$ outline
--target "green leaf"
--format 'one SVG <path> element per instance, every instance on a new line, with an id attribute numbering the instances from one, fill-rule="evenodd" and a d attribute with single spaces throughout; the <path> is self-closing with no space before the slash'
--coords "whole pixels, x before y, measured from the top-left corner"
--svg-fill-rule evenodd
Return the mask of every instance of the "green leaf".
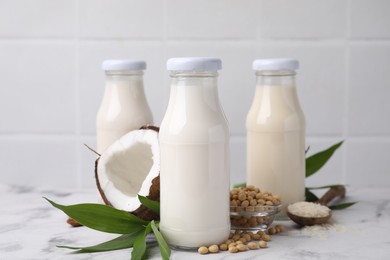
<path id="1" fill-rule="evenodd" d="M 246 187 L 246 183 L 245 182 L 243 183 L 234 184 L 233 187 L 234 188 L 245 188 Z"/>
<path id="2" fill-rule="evenodd" d="M 139 230 L 129 234 L 125 234 L 118 237 L 114 239 L 97 245 L 86 247 L 82 247 L 62 246 L 58 246 L 56 247 L 63 248 L 79 250 L 75 253 L 87 253 L 100 252 L 116 250 L 128 248 L 131 248 L 133 245 L 135 240 L 138 235 L 144 233 L 144 228 L 141 226 L 142 229 Z"/>
<path id="3" fill-rule="evenodd" d="M 347 202 L 349 203 L 344 203 L 330 206 L 329 208 L 333 210 L 338 210 L 345 209 L 357 203 L 358 202 Z"/>
<path id="4" fill-rule="evenodd" d="M 60 205 L 46 198 L 45 199 L 55 207 L 61 210 L 66 214 L 81 224 L 90 228 L 93 229 L 109 233 L 126 234 L 134 232 L 140 230 L 140 227 L 147 225 L 149 222 L 142 220 L 135 216 L 125 211 L 119 210 L 105 205 L 97 204 L 80 204 L 72 205 L 68 206 Z"/>
<path id="5" fill-rule="evenodd" d="M 145 232 L 140 233 L 136 238 L 133 246 L 133 250 L 131 255 L 131 259 L 134 260 L 142 260 L 143 257 L 146 251 L 146 237 L 151 231 L 151 221 L 146 227 L 144 231 Z"/>
<path id="6" fill-rule="evenodd" d="M 305 188 L 305 193 L 306 201 L 311 202 L 315 202 L 319 200 L 319 198 L 307 188 Z"/>
<path id="7" fill-rule="evenodd" d="M 139 195 L 138 194 L 138 198 L 142 204 L 143 205 L 148 208 L 152 210 L 154 213 L 159 214 L 160 214 L 160 203 L 156 201 L 151 200 L 143 196 Z"/>
<path id="8" fill-rule="evenodd" d="M 169 260 L 171 254 L 171 250 L 162 235 L 159 231 L 153 219 L 151 222 L 151 227 L 159 245 L 161 255 L 163 259 L 164 260 Z"/>
<path id="9" fill-rule="evenodd" d="M 308 177 L 312 175 L 317 172 L 320 168 L 322 168 L 324 164 L 328 161 L 333 154 L 343 143 L 343 141 L 342 141 L 338 143 L 325 150 L 315 154 L 311 156 L 306 159 L 306 177 Z"/>

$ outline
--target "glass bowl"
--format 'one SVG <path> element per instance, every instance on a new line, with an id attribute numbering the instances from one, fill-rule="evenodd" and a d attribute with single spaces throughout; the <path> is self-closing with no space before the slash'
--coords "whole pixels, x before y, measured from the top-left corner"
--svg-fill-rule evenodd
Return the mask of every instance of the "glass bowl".
<path id="1" fill-rule="evenodd" d="M 251 206 L 246 207 L 234 206 L 230 206 L 230 211 L 231 229 L 238 230 L 236 229 L 245 230 L 260 230 L 264 231 L 268 229 L 274 220 L 276 215 L 281 211 L 282 204 L 275 205 L 271 205 Z"/>

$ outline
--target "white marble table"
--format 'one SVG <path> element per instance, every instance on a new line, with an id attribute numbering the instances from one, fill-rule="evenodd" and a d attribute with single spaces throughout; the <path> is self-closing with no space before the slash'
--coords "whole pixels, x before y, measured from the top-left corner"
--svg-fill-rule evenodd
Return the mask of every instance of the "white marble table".
<path id="1" fill-rule="evenodd" d="M 226 252 L 202 256 L 196 253 L 173 251 L 170 259 L 181 259 L 185 260 L 198 259 L 212 260 L 221 259 L 295 259 L 299 260 L 312 259 L 390 259 L 390 188 L 372 188 L 356 189 L 350 188 L 347 193 L 350 200 L 360 202 L 349 209 L 334 212 L 332 221 L 333 225 L 327 230 L 313 232 L 307 229 L 300 229 L 291 222 L 287 221 L 280 222 L 286 226 L 286 232 L 273 236 L 268 248 L 263 250 L 249 251 L 236 254 L 231 254 Z M 72 228 L 65 223 L 66 217 L 63 213 L 49 205 L 41 196 L 45 196 L 61 204 L 72 204 L 88 202 L 94 202 L 96 198 L 96 191 L 56 190 L 23 186 L 12 186 L 0 185 L 0 260 L 35 259 L 130 259 L 131 249 L 100 253 L 88 254 L 72 254 L 70 250 L 58 248 L 55 245 L 67 245 L 88 246 L 102 242 L 117 236 L 83 228 Z M 154 246 L 149 255 L 149 259 L 160 259 L 158 248 Z"/>

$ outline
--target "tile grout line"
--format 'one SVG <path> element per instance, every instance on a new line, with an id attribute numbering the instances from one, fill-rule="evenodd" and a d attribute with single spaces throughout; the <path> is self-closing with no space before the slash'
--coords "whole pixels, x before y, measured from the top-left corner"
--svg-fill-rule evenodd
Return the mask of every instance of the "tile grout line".
<path id="1" fill-rule="evenodd" d="M 166 51 L 167 35 L 167 9 L 167 5 L 166 0 L 164 0 L 162 3 L 162 40 L 161 38 L 163 49 L 163 56 L 165 59 L 166 55 Z"/>
<path id="2" fill-rule="evenodd" d="M 126 43 L 144 42 L 145 43 L 195 43 L 216 43 L 221 42 L 233 44 L 234 43 L 239 43 L 248 44 L 260 41 L 264 43 L 289 44 L 322 44 L 326 45 L 331 44 L 340 44 L 341 42 L 345 42 L 346 38 L 328 38 L 324 37 L 314 38 L 306 38 L 302 37 L 292 38 L 274 38 L 257 36 L 256 38 L 214 38 L 209 37 L 191 38 L 168 38 L 166 30 L 166 19 L 163 20 L 164 28 L 162 37 L 147 38 L 143 37 L 106 37 L 108 38 L 100 37 L 94 38 L 80 37 L 79 32 L 77 27 L 77 34 L 78 42 L 91 43 L 104 43 L 111 42 L 115 43 L 119 41 Z M 73 43 L 76 37 L 4 37 L 0 37 L 0 43 L 20 43 L 22 44 L 35 43 L 39 44 L 44 43 Z M 350 44 L 386 44 L 390 43 L 390 38 L 383 37 L 371 38 L 352 38 L 350 36 L 348 40 Z"/>
<path id="3" fill-rule="evenodd" d="M 167 20 L 167 0 L 163 0 L 163 6 L 162 10 L 163 14 L 163 28 L 162 43 L 163 51 L 162 56 L 164 60 L 164 64 L 165 66 L 168 57 L 168 45 Z M 168 100 L 166 100 L 166 106 L 167 104 L 168 106 L 170 91 L 170 78 L 168 73 L 169 72 L 165 70 L 166 68 L 166 67 L 163 68 L 166 74 L 163 78 L 163 82 L 162 83 L 165 88 L 168 88 L 168 97 L 167 95 Z M 161 119 L 160 123 L 160 125 L 165 115 L 165 113 L 164 113 Z M 165 109 L 167 108 L 165 105 L 165 107 L 161 109 Z"/>
<path id="4" fill-rule="evenodd" d="M 351 4 L 350 0 L 347 0 L 346 5 L 346 33 L 345 60 L 345 78 L 344 101 L 344 110 L 343 116 L 344 120 L 343 125 L 343 140 L 348 143 L 349 137 L 349 118 L 348 120 L 349 111 L 350 79 L 351 81 L 350 74 L 350 55 L 351 57 L 350 48 L 350 41 L 349 41 L 351 34 Z M 348 176 L 347 172 L 348 168 L 347 165 L 348 151 L 347 146 L 344 142 L 344 148 L 342 151 L 342 170 L 341 183 L 347 184 L 348 181 L 347 176 Z"/>
<path id="5" fill-rule="evenodd" d="M 294 45 L 337 45 L 345 43 L 346 39 L 336 38 L 312 38 L 314 39 L 296 38 L 292 39 L 288 38 L 259 38 L 255 39 L 239 38 L 234 39 L 232 38 L 182 38 L 184 39 L 176 38 L 167 38 L 165 28 L 164 30 L 162 38 L 144 38 L 140 37 L 128 38 L 81 38 L 77 36 L 78 43 L 98 44 L 109 43 L 116 43 L 119 41 L 125 44 L 144 43 L 151 44 L 191 44 L 196 43 L 215 44 L 219 43 L 232 44 L 255 44 L 259 42 L 266 44 L 289 45 L 293 44 Z M 76 42 L 74 38 L 30 38 L 0 38 L 0 44 L 39 44 L 46 43 L 67 44 Z M 390 44 L 390 38 L 355 38 L 353 39 L 348 39 L 349 45 L 373 45 Z"/>
<path id="6" fill-rule="evenodd" d="M 75 116 L 76 138 L 75 137 L 76 143 L 75 142 L 76 150 L 76 154 L 77 173 L 76 171 L 77 177 L 76 176 L 77 184 L 77 188 L 81 188 L 82 184 L 82 169 L 81 148 L 79 147 L 81 143 L 81 111 L 80 79 L 80 37 L 79 39 L 80 31 L 79 33 L 80 25 L 80 17 L 79 2 L 78 0 L 74 0 L 75 6 L 75 11 L 76 15 L 75 17 L 76 21 L 75 26 L 75 32 L 74 43 L 76 48 L 75 59 L 75 96 L 76 100 L 75 104 L 76 108 Z"/>
<path id="7" fill-rule="evenodd" d="M 340 38 L 328 38 L 324 37 L 314 38 L 306 38 L 302 37 L 292 38 L 277 38 L 263 37 L 247 38 L 243 37 L 231 38 L 215 37 L 217 38 L 207 37 L 192 38 L 188 37 L 167 37 L 166 27 L 164 29 L 162 37 L 153 37 L 149 38 L 145 37 L 95 37 L 97 38 L 89 37 L 78 37 L 80 42 L 93 43 L 117 42 L 120 41 L 125 43 L 142 42 L 157 43 L 161 42 L 178 43 L 208 42 L 211 43 L 221 42 L 230 43 L 252 43 L 259 40 L 271 43 L 298 43 L 306 44 L 310 43 L 315 44 L 321 44 L 338 43 L 344 39 Z M 5 37 L 0 37 L 0 43 L 40 43 L 44 42 L 51 43 L 72 43 L 75 37 Z M 376 38 L 372 39 L 368 38 L 360 38 L 352 40 L 358 43 L 386 43 L 390 42 L 390 39 L 384 38 Z M 163 22 L 165 22 L 165 18 Z"/>
<path id="8" fill-rule="evenodd" d="M 75 139 L 76 133 L 68 133 L 64 134 L 58 133 L 40 133 L 42 134 L 34 133 L 0 133 L 0 140 L 22 140 L 26 139 L 37 140 L 49 140 L 53 139 L 60 140 L 70 140 Z M 348 136 L 348 140 L 352 140 L 356 142 L 379 142 L 381 141 L 386 142 L 390 142 L 390 135 L 357 135 L 353 136 Z M 315 141 L 331 141 L 338 140 L 345 135 L 306 135 L 306 138 L 311 139 Z M 246 137 L 244 133 L 240 134 L 234 133 L 236 134 L 231 134 L 231 139 L 235 141 L 245 139 Z M 79 133 L 78 135 L 80 139 L 87 138 L 95 138 L 95 134 L 83 134 Z"/>

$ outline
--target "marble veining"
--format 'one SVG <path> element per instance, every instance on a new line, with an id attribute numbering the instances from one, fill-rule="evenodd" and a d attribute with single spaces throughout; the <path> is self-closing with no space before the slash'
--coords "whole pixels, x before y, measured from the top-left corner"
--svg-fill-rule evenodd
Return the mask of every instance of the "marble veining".
<path id="1" fill-rule="evenodd" d="M 194 252 L 172 251 L 171 259 L 184 260 L 200 259 L 211 260 L 223 260 L 290 259 L 296 260 L 323 259 L 358 259 L 390 259 L 390 188 L 368 188 L 352 189 L 348 190 L 348 200 L 360 202 L 348 209 L 334 212 L 330 225 L 319 230 L 301 228 L 289 221 L 280 221 L 287 228 L 283 233 L 273 236 L 268 249 L 232 254 L 225 252 L 217 254 L 201 256 Z M 67 217 L 60 211 L 52 207 L 43 197 L 48 198 L 65 205 L 97 201 L 95 190 L 58 190 L 25 186 L 9 186 L 0 184 L 1 205 L 0 210 L 0 260 L 29 259 L 74 259 L 78 260 L 89 259 L 95 260 L 104 259 L 130 259 L 131 249 L 91 254 L 74 254 L 71 250 L 55 247 L 59 245 L 90 246 L 115 238 L 120 235 L 103 233 L 85 228 L 72 228 L 66 222 Z M 154 245 L 149 252 L 149 259 L 160 259 L 158 246 Z"/>

